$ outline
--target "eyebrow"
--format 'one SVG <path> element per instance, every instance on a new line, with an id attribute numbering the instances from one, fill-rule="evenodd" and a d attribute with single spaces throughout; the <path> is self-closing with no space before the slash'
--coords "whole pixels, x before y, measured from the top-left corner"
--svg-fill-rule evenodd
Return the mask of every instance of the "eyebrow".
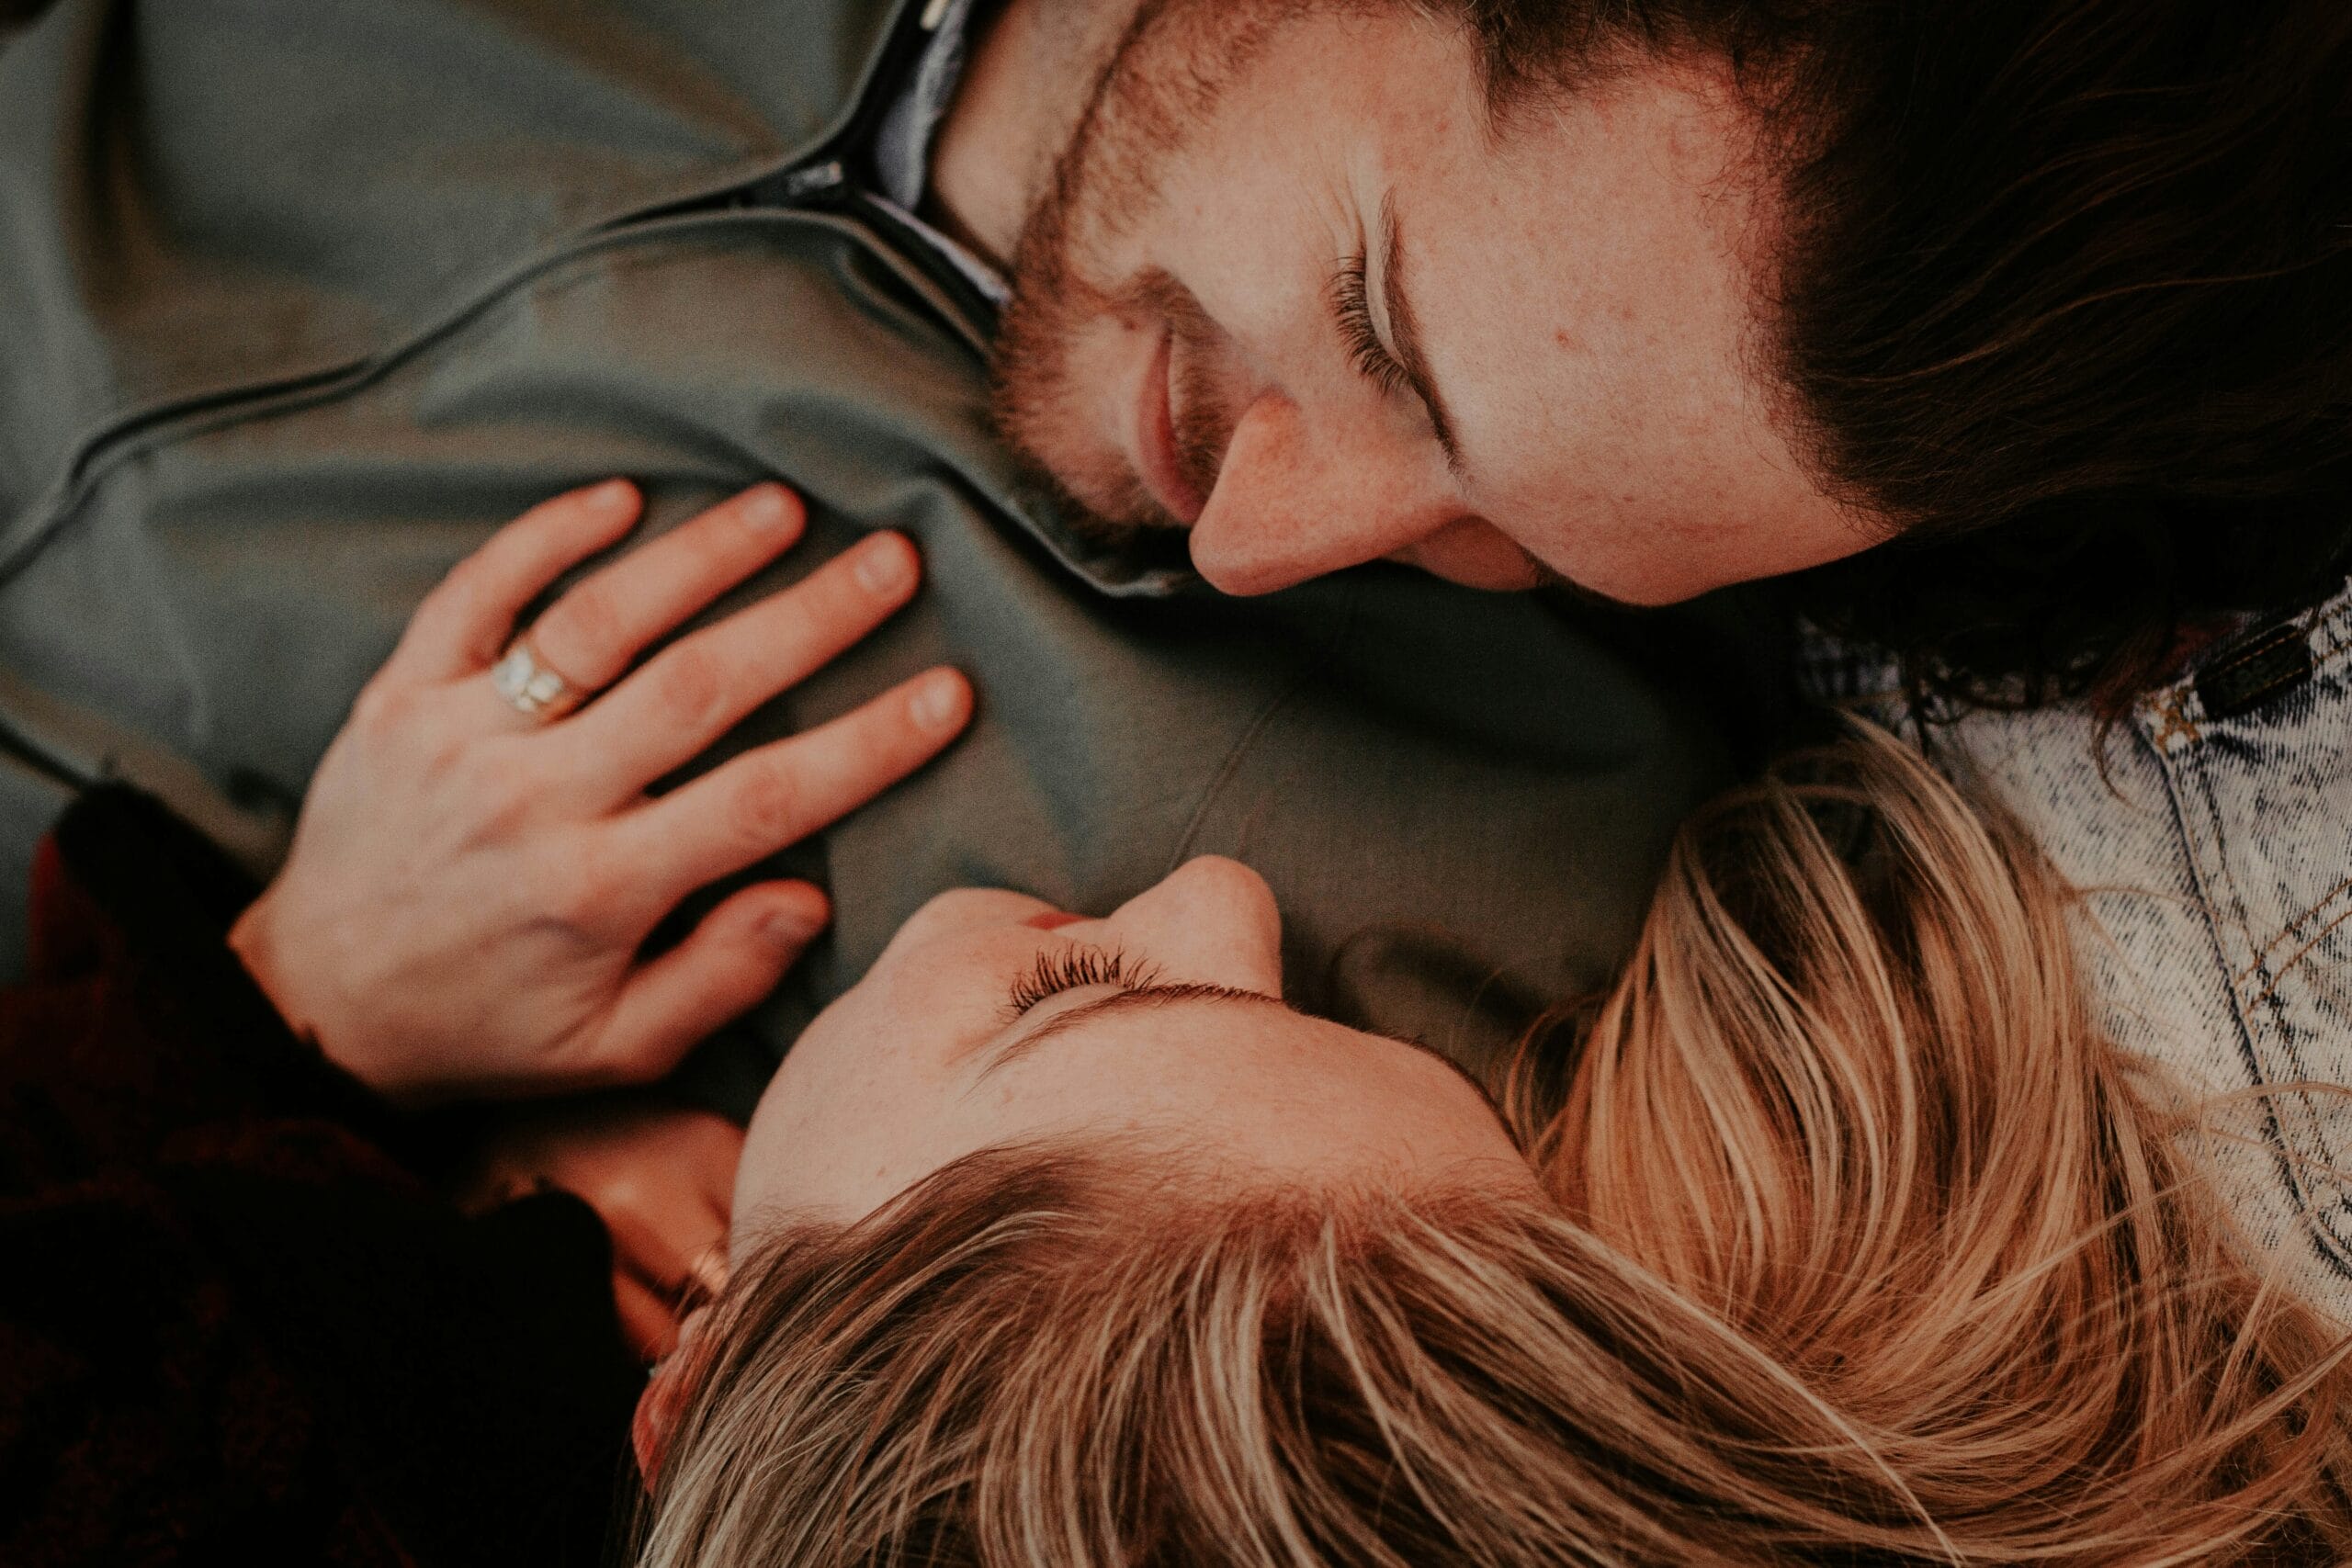
<path id="1" fill-rule="evenodd" d="M 1085 1023 L 1117 1014 L 1193 1001 L 1244 1001 L 1266 1005 L 1300 1017 L 1308 1017 L 1280 998 L 1236 987 L 1194 983 L 1142 986 L 1120 991 L 1058 1014 L 1029 1032 L 1002 1044 L 978 1076 L 981 1080 L 1000 1068 L 1024 1057 L 1058 1034 Z M 1490 1088 L 1453 1057 L 1417 1038 L 1383 1035 L 1440 1062 L 1474 1090 L 1509 1132 L 1510 1126 L 1498 1100 Z"/>
<path id="2" fill-rule="evenodd" d="M 1456 479 L 1466 479 L 1466 470 L 1448 405 L 1430 369 L 1419 333 L 1419 320 L 1408 289 L 1405 253 L 1393 190 L 1383 197 L 1380 216 L 1382 262 L 1380 280 L 1384 311 L 1389 324 L 1398 365 L 1409 385 L 1425 406 L 1442 452 Z"/>
<path id="3" fill-rule="evenodd" d="M 1000 1068 L 1023 1058 L 1057 1035 L 1083 1023 L 1112 1014 L 1194 1000 L 1248 1001 L 1269 1004 L 1287 1011 L 1293 1010 L 1278 998 L 1240 988 L 1202 984 L 1137 985 L 1061 1012 L 1029 1032 L 1021 1034 L 999 1047 L 979 1076 L 983 1078 Z"/>

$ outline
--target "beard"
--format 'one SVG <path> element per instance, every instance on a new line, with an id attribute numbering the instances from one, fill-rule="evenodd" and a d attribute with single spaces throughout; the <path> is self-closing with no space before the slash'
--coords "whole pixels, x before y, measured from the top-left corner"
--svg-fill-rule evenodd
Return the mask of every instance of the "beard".
<path id="1" fill-rule="evenodd" d="M 1001 321 L 993 370 L 992 408 L 1001 436 L 1036 480 L 1059 500 L 1074 524 L 1102 536 L 1179 523 L 1154 498 L 1122 450 L 1103 443 L 1090 413 L 1103 400 L 1079 369 L 1073 345 L 1108 322 L 1170 334 L 1171 414 L 1178 469 L 1199 497 L 1210 494 L 1233 428 L 1228 389 L 1215 369 L 1221 335 L 1191 290 L 1164 270 L 1148 267 L 1106 281 L 1103 258 L 1154 212 L 1166 169 L 1280 23 L 1305 9 L 1298 0 L 1145 0 L 1110 54 L 1014 251 L 1011 297 Z"/>

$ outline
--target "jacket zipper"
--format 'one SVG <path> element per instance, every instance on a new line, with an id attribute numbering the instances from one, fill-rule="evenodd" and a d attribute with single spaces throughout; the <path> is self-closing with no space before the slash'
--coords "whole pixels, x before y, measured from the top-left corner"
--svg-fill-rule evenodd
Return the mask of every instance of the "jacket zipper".
<path id="1" fill-rule="evenodd" d="M 4 586 L 40 553 L 62 522 L 69 498 L 110 453 L 152 429 L 176 423 L 207 409 L 261 403 L 273 398 L 326 389 L 366 376 L 384 357 L 380 351 L 333 367 L 175 400 L 122 418 L 87 439 L 68 462 L 51 491 L 24 515 L 0 518 L 0 586 Z M 796 166 L 730 192 L 639 211 L 605 227 L 606 234 L 698 210 L 741 209 L 762 205 L 804 208 L 855 207 L 858 219 L 898 242 L 889 247 L 936 283 L 944 267 L 934 270 L 919 260 L 929 247 L 914 244 L 871 205 L 856 203 L 841 148 L 858 145 L 888 107 L 886 96 L 868 91 L 840 132 Z M 935 28 L 942 6 L 906 5 L 895 33 L 865 86 L 901 70 L 906 54 L 919 49 Z M 972 302 L 981 297 L 959 277 L 948 289 L 949 297 L 969 319 L 956 325 L 978 343 L 973 323 L 992 319 L 993 308 L 986 303 L 974 314 Z M 511 278 L 488 290 L 499 293 Z"/>

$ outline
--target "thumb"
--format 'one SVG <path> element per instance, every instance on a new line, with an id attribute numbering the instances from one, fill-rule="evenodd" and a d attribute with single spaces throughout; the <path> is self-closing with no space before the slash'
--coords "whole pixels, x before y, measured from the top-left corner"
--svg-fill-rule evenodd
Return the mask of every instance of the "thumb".
<path id="1" fill-rule="evenodd" d="M 823 892 L 805 881 L 760 885 L 738 893 L 712 909 L 681 944 L 633 972 L 616 998 L 591 1053 L 588 1073 L 599 1084 L 628 1084 L 651 1081 L 671 1070 L 695 1045 L 766 998 L 826 926 L 831 910 Z"/>

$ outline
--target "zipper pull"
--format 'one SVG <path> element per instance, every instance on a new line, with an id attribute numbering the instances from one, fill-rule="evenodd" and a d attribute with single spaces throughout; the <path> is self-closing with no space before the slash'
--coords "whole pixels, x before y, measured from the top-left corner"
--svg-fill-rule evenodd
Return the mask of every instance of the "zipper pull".
<path id="1" fill-rule="evenodd" d="M 804 201 L 839 187 L 845 183 L 846 174 L 840 160 L 829 160 L 822 163 L 788 171 L 778 179 L 776 187 L 780 200 L 786 203 Z"/>

